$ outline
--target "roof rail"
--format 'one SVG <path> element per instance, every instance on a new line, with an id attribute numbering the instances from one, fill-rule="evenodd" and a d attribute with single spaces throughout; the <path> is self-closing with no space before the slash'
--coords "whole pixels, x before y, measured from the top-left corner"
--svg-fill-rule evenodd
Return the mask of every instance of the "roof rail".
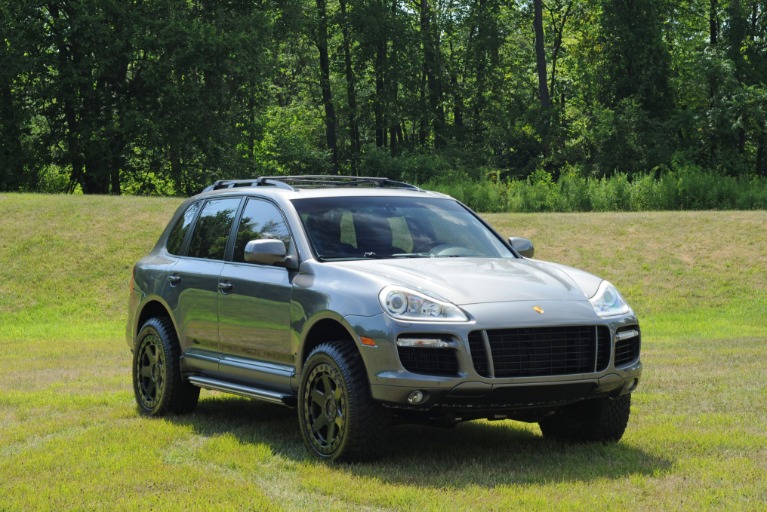
<path id="1" fill-rule="evenodd" d="M 398 188 L 421 191 L 419 187 L 406 183 L 393 180 L 383 177 L 334 176 L 324 175 L 300 175 L 298 176 L 266 176 L 253 179 L 237 180 L 218 180 L 212 185 L 204 189 L 204 192 L 215 190 L 243 187 L 274 186 L 280 188 L 291 190 L 303 188 L 365 187 Z"/>

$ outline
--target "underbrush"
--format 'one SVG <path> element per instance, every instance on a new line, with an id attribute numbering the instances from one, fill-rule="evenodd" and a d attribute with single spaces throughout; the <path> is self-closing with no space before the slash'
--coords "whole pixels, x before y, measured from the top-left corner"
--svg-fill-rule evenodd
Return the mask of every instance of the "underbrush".
<path id="1" fill-rule="evenodd" d="M 750 210 L 767 209 L 767 178 L 752 176 L 733 177 L 689 168 L 681 168 L 660 173 L 650 173 L 631 176 L 621 173 L 601 178 L 584 177 L 572 171 L 565 172 L 556 180 L 547 171 L 537 170 L 526 179 L 502 180 L 494 179 L 495 175 L 480 181 L 432 181 L 422 184 L 422 188 L 439 191 L 452 196 L 478 211 L 485 212 L 571 212 L 707 210 Z"/>

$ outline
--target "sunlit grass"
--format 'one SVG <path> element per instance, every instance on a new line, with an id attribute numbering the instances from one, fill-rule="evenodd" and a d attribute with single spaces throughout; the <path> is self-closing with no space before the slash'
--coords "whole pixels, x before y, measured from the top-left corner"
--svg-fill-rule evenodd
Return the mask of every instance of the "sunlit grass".
<path id="1" fill-rule="evenodd" d="M 328 465 L 310 458 L 304 449 L 293 410 L 206 391 L 194 415 L 153 420 L 137 415 L 130 383 L 130 354 L 123 335 L 128 279 L 132 263 L 151 248 L 180 199 L 107 198 L 0 194 L 0 510 L 475 510 L 761 510 L 767 502 L 767 238 L 767 212 L 497 215 L 485 216 L 502 234 L 532 237 L 539 257 L 590 270 L 616 283 L 642 319 L 644 373 L 624 440 L 616 445 L 564 445 L 543 440 L 537 426 L 506 421 L 466 423 L 448 431 L 414 426 L 393 428 L 389 456 L 374 464 Z"/>

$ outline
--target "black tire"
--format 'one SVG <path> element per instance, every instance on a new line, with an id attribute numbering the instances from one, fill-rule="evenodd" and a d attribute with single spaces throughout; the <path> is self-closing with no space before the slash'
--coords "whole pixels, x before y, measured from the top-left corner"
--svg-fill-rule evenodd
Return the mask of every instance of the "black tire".
<path id="1" fill-rule="evenodd" d="M 390 419 L 383 407 L 372 399 L 364 364 L 353 342 L 335 341 L 319 345 L 308 356 L 301 379 L 298 400 L 299 424 L 305 444 L 319 458 L 332 461 L 370 460 L 381 456 L 384 452 Z"/>
<path id="2" fill-rule="evenodd" d="M 607 398 L 593 399 L 571 405 L 540 421 L 539 425 L 544 437 L 557 440 L 576 442 L 604 442 L 609 443 L 618 442 L 622 437 L 627 426 L 630 414 L 631 395 L 627 394 L 615 399 Z"/>
<path id="3" fill-rule="evenodd" d="M 196 407 L 199 397 L 200 389 L 184 379 L 180 371 L 180 350 L 176 334 L 171 321 L 167 318 L 151 318 L 142 327 L 138 335 L 133 358 L 133 381 L 135 397 L 140 413 L 149 416 L 161 416 L 171 413 L 180 414 L 192 412 Z"/>

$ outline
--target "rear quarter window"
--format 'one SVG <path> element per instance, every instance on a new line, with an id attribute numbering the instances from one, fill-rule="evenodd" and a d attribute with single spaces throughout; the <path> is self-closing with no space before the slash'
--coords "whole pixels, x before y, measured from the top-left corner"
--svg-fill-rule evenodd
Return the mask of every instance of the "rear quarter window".
<path id="1" fill-rule="evenodd" d="M 185 238 L 199 210 L 200 206 L 200 202 L 195 202 L 188 206 L 183 215 L 179 218 L 171 231 L 166 244 L 166 248 L 169 253 L 176 255 L 181 255 Z"/>

